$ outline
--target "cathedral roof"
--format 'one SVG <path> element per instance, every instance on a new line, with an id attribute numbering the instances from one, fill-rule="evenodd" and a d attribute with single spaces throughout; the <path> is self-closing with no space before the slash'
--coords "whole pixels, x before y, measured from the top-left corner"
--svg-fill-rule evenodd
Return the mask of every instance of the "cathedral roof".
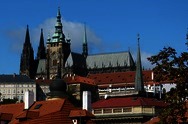
<path id="1" fill-rule="evenodd" d="M 72 52 L 71 52 L 65 64 L 66 68 L 68 66 L 73 66 L 71 65 L 78 66 L 85 65 L 85 59 L 83 55 L 78 53 Z"/>
<path id="2" fill-rule="evenodd" d="M 118 67 L 117 66 L 121 67 L 128 66 L 126 67 L 134 66 L 134 62 L 132 57 L 130 53 L 131 52 L 119 52 L 115 53 L 111 53 L 99 54 L 89 55 L 86 60 L 87 64 L 87 67 L 91 69 L 96 68 L 114 67 Z"/>
<path id="3" fill-rule="evenodd" d="M 46 73 L 46 59 L 40 59 L 38 63 L 37 72 L 37 74 L 39 74 L 43 72 L 44 73 Z"/>

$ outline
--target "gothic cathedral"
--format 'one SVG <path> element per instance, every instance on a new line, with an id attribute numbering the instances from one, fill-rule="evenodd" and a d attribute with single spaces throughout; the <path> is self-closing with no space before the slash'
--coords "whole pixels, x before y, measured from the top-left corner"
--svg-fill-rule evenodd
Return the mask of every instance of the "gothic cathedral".
<path id="1" fill-rule="evenodd" d="M 86 28 L 84 25 L 84 30 L 83 32 L 84 36 L 82 53 L 78 53 L 72 52 L 70 47 L 71 43 L 70 44 L 71 39 L 66 39 L 63 30 L 63 26 L 61 21 L 61 17 L 60 8 L 58 10 L 56 18 L 55 31 L 52 37 L 48 36 L 45 48 L 43 33 L 43 31 L 41 28 L 41 32 L 39 45 L 36 59 L 34 59 L 34 52 L 30 41 L 29 30 L 28 25 L 26 31 L 26 35 L 21 56 L 20 67 L 20 74 L 28 75 L 31 79 L 54 79 L 58 75 L 62 77 L 68 74 L 72 74 L 82 76 L 86 76 L 90 73 L 103 73 L 129 71 L 135 71 L 136 67 L 134 61 L 130 52 L 129 51 L 112 53 L 98 54 L 88 55 L 88 48 L 86 32 Z"/>

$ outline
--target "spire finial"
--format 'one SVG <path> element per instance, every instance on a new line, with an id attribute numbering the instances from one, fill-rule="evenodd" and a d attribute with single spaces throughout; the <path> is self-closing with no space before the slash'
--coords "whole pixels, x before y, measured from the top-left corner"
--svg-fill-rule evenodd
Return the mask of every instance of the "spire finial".
<path id="1" fill-rule="evenodd" d="M 29 44 L 27 45 L 31 44 L 30 41 L 29 28 L 28 24 L 27 26 L 25 39 L 25 44 Z"/>
<path id="2" fill-rule="evenodd" d="M 87 40 L 86 27 L 86 23 L 84 23 L 84 38 L 83 43 L 87 44 Z"/>
<path id="3" fill-rule="evenodd" d="M 86 29 L 86 23 L 84 23 L 84 33 L 83 46 L 83 53 L 82 53 L 86 58 L 88 54 L 87 38 Z"/>
<path id="4" fill-rule="evenodd" d="M 69 43 L 70 43 L 71 40 L 69 32 L 66 40 L 68 44 Z"/>
<path id="5" fill-rule="evenodd" d="M 57 22 L 61 22 L 61 18 L 60 7 L 58 7 L 57 18 Z"/>
<path id="6" fill-rule="evenodd" d="M 137 36 L 138 44 L 139 45 L 140 38 L 140 34 L 138 32 Z"/>
<path id="7" fill-rule="evenodd" d="M 140 36 L 138 33 L 137 37 L 138 41 L 138 45 L 137 48 L 138 46 L 137 53 L 136 68 L 135 83 L 135 90 L 138 91 L 142 91 L 140 92 L 144 91 L 144 86 L 143 82 L 142 69 L 141 57 L 140 52 L 139 39 L 140 41 Z"/>
<path id="8" fill-rule="evenodd" d="M 51 38 L 50 37 L 50 33 L 48 33 L 47 41 L 50 42 Z"/>
<path id="9" fill-rule="evenodd" d="M 60 7 L 58 7 L 58 11 L 57 16 L 61 16 L 60 9 Z"/>

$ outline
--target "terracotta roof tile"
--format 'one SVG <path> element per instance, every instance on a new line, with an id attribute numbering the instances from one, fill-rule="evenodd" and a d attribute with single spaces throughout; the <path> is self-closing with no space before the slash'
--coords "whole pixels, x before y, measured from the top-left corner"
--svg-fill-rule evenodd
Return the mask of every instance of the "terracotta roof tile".
<path id="1" fill-rule="evenodd" d="M 35 80 L 36 83 L 40 85 L 49 85 L 52 81 L 53 80 L 44 79 L 46 80 L 40 79 Z"/>
<path id="2" fill-rule="evenodd" d="M 57 100 L 39 101 L 35 102 L 28 110 L 23 111 L 23 113 L 17 116 L 17 118 L 11 121 L 12 124 L 15 123 L 21 123 L 19 124 L 28 123 L 34 124 L 43 123 L 60 123 L 71 124 L 72 122 L 73 121 L 69 118 L 69 114 L 72 109 L 77 109 L 66 99 L 57 99 Z M 18 121 L 19 120 L 21 121 Z"/>
<path id="3" fill-rule="evenodd" d="M 115 98 L 103 99 L 96 102 L 92 104 L 92 108 L 94 109 L 101 108 L 112 108 L 123 107 L 138 106 L 153 106 L 164 107 L 168 104 L 163 103 L 165 102 L 159 101 L 157 100 L 152 98 L 136 97 L 127 97 L 123 98 L 124 97 L 120 98 Z"/>
<path id="4" fill-rule="evenodd" d="M 70 118 L 74 118 L 85 117 L 93 118 L 95 116 L 93 114 L 86 110 L 71 110 L 70 114 L 69 115 Z"/>
<path id="5" fill-rule="evenodd" d="M 9 121 L 12 119 L 13 115 L 14 114 L 6 113 L 1 113 L 0 116 L 0 120 L 4 120 Z"/>
<path id="6" fill-rule="evenodd" d="M 85 77 L 77 76 L 74 76 L 70 77 L 66 77 L 65 79 L 68 84 L 79 83 L 83 83 L 91 85 L 96 85 L 95 81 L 92 79 Z"/>
<path id="7" fill-rule="evenodd" d="M 29 110 L 30 111 L 34 111 L 32 112 L 36 111 L 34 112 L 40 111 L 39 116 L 41 116 L 51 113 L 55 112 L 60 111 L 65 102 L 65 99 L 61 99 L 63 100 L 53 100 L 43 101 L 39 101 L 34 103 Z M 38 109 L 37 106 L 40 106 Z"/>
<path id="8" fill-rule="evenodd" d="M 134 85 L 135 77 L 135 71 L 129 71 L 125 72 L 120 72 L 108 73 L 94 74 L 90 74 L 89 73 L 88 78 L 94 79 L 92 80 L 95 80 L 96 84 L 100 86 L 100 85 L 109 84 L 118 84 L 116 83 L 122 84 L 120 83 L 130 84 Z M 152 71 L 150 70 L 146 71 L 143 71 L 143 78 L 144 82 L 148 82 L 150 81 L 151 83 L 152 79 Z"/>
<path id="9" fill-rule="evenodd" d="M 0 105 L 0 114 L 1 112 L 0 117 L 1 119 L 5 119 L 5 118 L 9 120 L 12 120 L 10 119 L 14 118 L 20 114 L 21 114 L 22 110 L 23 112 L 24 107 L 24 103 L 19 103 L 17 104 L 12 104 Z M 7 117 L 4 117 L 5 116 Z"/>

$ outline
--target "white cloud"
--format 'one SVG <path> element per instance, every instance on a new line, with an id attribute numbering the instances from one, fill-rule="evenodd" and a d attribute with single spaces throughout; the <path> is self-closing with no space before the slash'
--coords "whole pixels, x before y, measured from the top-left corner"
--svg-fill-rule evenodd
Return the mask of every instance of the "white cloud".
<path id="1" fill-rule="evenodd" d="M 71 40 L 71 50 L 77 52 L 81 53 L 82 49 L 82 44 L 84 36 L 84 24 L 77 22 L 73 22 L 64 20 L 62 21 L 63 27 L 63 31 L 65 35 L 66 38 L 68 38 L 68 35 Z M 34 28 L 30 26 L 29 25 L 30 38 L 32 45 L 36 54 L 39 43 L 40 37 L 40 32 L 42 27 L 43 30 L 45 43 L 46 43 L 48 35 L 49 34 L 51 38 L 55 30 L 55 28 L 56 18 L 50 18 L 48 19 L 47 19 L 42 23 L 38 25 L 38 26 Z M 13 29 L 6 32 L 7 37 L 10 38 L 11 45 L 10 48 L 12 52 L 16 52 L 21 53 L 21 51 L 23 48 L 23 44 L 25 40 L 26 28 L 26 26 L 18 29 Z M 92 31 L 86 24 L 87 42 L 88 40 L 89 53 L 91 53 L 95 50 L 93 49 L 100 51 L 100 50 L 102 46 L 102 40 L 96 35 L 94 31 Z"/>
<path id="2" fill-rule="evenodd" d="M 62 21 L 63 27 L 63 31 L 65 35 L 66 39 L 67 38 L 69 37 L 71 40 L 71 47 L 72 51 L 81 52 L 82 50 L 82 44 L 84 36 L 84 24 L 77 22 L 73 22 L 64 20 Z M 44 32 L 45 42 L 49 33 L 51 37 L 52 36 L 55 30 L 55 26 L 54 28 L 56 22 L 56 18 L 51 18 L 46 20 L 45 19 L 44 23 L 40 24 L 37 28 L 33 29 L 32 32 L 31 36 L 33 40 L 35 45 L 37 45 L 39 44 L 40 30 L 42 27 Z M 92 52 L 93 47 L 96 48 L 100 48 L 100 44 L 102 43 L 100 38 L 88 27 L 86 27 L 87 39 L 90 53 L 91 52 Z"/>
<path id="3" fill-rule="evenodd" d="M 84 36 L 84 24 L 82 23 L 63 20 L 62 22 L 63 26 L 63 30 L 66 37 L 67 38 L 68 38 L 68 34 L 71 41 L 71 50 L 77 52 L 81 53 L 82 49 L 82 44 Z M 55 28 L 56 18 L 50 18 L 46 20 L 41 24 L 40 24 L 35 28 L 31 28 L 29 27 L 30 34 L 30 38 L 36 55 L 38 46 L 39 45 L 40 35 L 41 28 L 43 28 L 45 43 L 47 40 L 48 34 L 50 34 L 50 38 L 52 36 L 55 30 Z M 97 53 L 105 52 L 105 50 L 110 51 L 116 51 L 120 49 L 122 49 L 122 47 L 121 45 L 117 45 L 117 42 L 113 45 L 108 44 L 104 45 L 104 41 L 102 42 L 101 38 L 97 36 L 95 32 L 89 27 L 88 26 L 86 27 L 87 33 L 87 39 L 89 48 L 89 52 L 90 54 L 98 52 Z M 21 54 L 21 50 L 23 49 L 23 45 L 25 38 L 26 26 L 23 28 L 21 28 L 16 30 L 12 30 L 8 32 L 7 32 L 9 39 L 10 37 L 12 42 L 11 45 L 11 49 L 14 53 L 15 51 Z M 152 55 L 152 54 L 146 52 L 142 52 L 141 54 L 142 60 L 142 66 L 146 69 L 153 68 L 152 64 L 146 59 Z M 136 51 L 133 51 L 133 58 L 136 58 Z M 134 59 L 135 61 L 137 60 L 135 59 Z"/>

